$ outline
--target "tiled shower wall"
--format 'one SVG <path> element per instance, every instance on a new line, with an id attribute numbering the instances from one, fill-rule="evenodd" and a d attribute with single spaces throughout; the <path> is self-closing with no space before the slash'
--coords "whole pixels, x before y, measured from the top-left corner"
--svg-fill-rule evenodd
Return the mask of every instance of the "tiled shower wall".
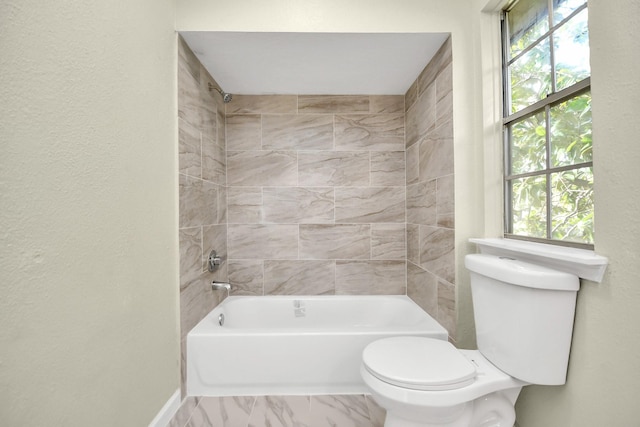
<path id="1" fill-rule="evenodd" d="M 404 96 L 313 96 L 305 95 L 235 96 L 231 103 L 224 105 L 218 93 L 209 91 L 208 83 L 216 84 L 181 38 L 178 64 L 179 162 L 180 201 L 179 214 L 182 377 L 184 382 L 185 337 L 188 331 L 220 302 L 224 292 L 212 292 L 209 285 L 212 279 L 233 282 L 235 295 L 302 294 L 407 294 L 448 328 L 451 337 L 455 339 L 455 290 L 453 248 L 453 155 L 451 46 L 448 40 Z M 217 273 L 206 272 L 205 259 L 212 248 L 227 258 Z"/>
<path id="2" fill-rule="evenodd" d="M 185 385 L 185 346 L 186 334 L 209 312 L 218 304 L 223 295 L 219 292 L 212 292 L 209 284 L 213 279 L 226 280 L 226 263 L 214 274 L 208 272 L 205 263 L 209 250 L 214 248 L 225 254 L 227 241 L 225 182 L 226 178 L 225 127 L 224 106 L 218 93 L 209 91 L 208 84 L 216 84 L 186 44 L 180 37 L 179 45 L 178 76 L 179 181 L 179 237 L 180 259 L 180 299 L 181 363 L 182 384 Z"/>
<path id="3" fill-rule="evenodd" d="M 345 96 L 275 95 L 271 96 L 237 96 L 227 106 L 228 262 L 229 281 L 235 285 L 234 295 L 294 294 L 299 295 L 343 294 L 406 294 L 405 125 L 404 96 Z"/>
<path id="4" fill-rule="evenodd" d="M 454 234 L 454 193 L 452 71 L 451 39 L 449 38 L 416 80 L 405 95 L 406 114 L 407 258 L 407 294 L 448 329 L 451 340 L 456 338 Z"/>

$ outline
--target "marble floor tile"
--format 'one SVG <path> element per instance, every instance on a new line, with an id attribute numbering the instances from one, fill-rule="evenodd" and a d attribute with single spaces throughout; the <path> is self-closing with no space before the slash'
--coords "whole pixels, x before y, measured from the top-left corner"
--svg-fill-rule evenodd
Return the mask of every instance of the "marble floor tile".
<path id="1" fill-rule="evenodd" d="M 203 397 L 189 419 L 190 427 L 246 427 L 257 397 Z"/>
<path id="2" fill-rule="evenodd" d="M 364 395 L 327 395 L 323 396 L 312 396 L 310 408 L 312 427 L 367 427 L 371 426 L 371 421 L 369 417 L 369 413 Z"/>
<path id="3" fill-rule="evenodd" d="M 311 427 L 310 406 L 310 398 L 307 396 L 260 396 L 257 399 L 249 420 L 249 427 Z"/>

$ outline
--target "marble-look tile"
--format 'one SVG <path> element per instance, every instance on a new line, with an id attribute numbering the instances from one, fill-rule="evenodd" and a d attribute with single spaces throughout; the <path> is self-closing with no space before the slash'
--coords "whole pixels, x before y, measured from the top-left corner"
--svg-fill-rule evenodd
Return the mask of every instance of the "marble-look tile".
<path id="1" fill-rule="evenodd" d="M 443 97 L 452 92 L 453 87 L 452 80 L 452 63 L 449 63 L 446 67 L 441 70 L 436 79 L 436 100 L 440 101 Z"/>
<path id="2" fill-rule="evenodd" d="M 257 114 L 247 114 L 245 115 L 227 115 L 226 120 L 226 137 L 227 149 L 236 151 L 249 150 L 261 150 L 261 115 Z"/>
<path id="3" fill-rule="evenodd" d="M 358 261 L 336 260 L 336 295 L 402 295 L 406 294 L 406 261 Z"/>
<path id="4" fill-rule="evenodd" d="M 368 98 L 370 98 L 370 105 L 369 112 L 376 114 L 384 113 L 388 114 L 399 113 L 405 113 L 405 104 L 404 106 L 405 99 L 403 95 L 373 95 Z"/>
<path id="5" fill-rule="evenodd" d="M 180 268 L 180 289 L 186 287 L 190 282 L 199 277 L 202 272 L 202 227 L 194 227 L 190 228 L 179 229 Z"/>
<path id="6" fill-rule="evenodd" d="M 335 218 L 336 222 L 348 223 L 370 223 L 374 222 L 405 223 L 405 187 L 341 187 L 335 189 Z"/>
<path id="7" fill-rule="evenodd" d="M 371 423 L 366 401 L 364 395 L 318 395 L 311 397 L 310 410 L 313 427 L 370 427 Z"/>
<path id="8" fill-rule="evenodd" d="M 454 175 L 446 175 L 448 176 L 441 177 L 437 179 L 437 224 L 439 227 L 454 228 L 455 215 L 454 202 L 455 204 L 454 183 Z"/>
<path id="9" fill-rule="evenodd" d="M 430 273 L 411 262 L 407 262 L 407 295 L 423 309 L 433 317 L 437 319 L 438 309 L 438 281 L 436 277 Z"/>
<path id="10" fill-rule="evenodd" d="M 262 206 L 263 202 L 262 195 L 262 187 L 228 187 L 227 191 L 228 211 L 228 222 L 240 224 L 261 223 L 262 219 Z"/>
<path id="11" fill-rule="evenodd" d="M 298 98 L 298 113 L 369 113 L 369 96 L 363 95 L 300 95 Z"/>
<path id="12" fill-rule="evenodd" d="M 420 177 L 420 181 L 426 181 L 446 175 L 454 174 L 453 141 L 449 139 L 439 140 L 425 139 L 420 142 L 419 150 L 420 156 L 419 161 Z"/>
<path id="13" fill-rule="evenodd" d="M 371 152 L 371 166 L 371 186 L 405 186 L 405 153 L 402 151 L 390 151 L 388 152 Z"/>
<path id="14" fill-rule="evenodd" d="M 263 259 L 267 258 L 276 259 L 296 259 L 298 256 L 298 225 L 246 225 L 228 224 L 228 250 L 229 258 L 236 259 Z"/>
<path id="15" fill-rule="evenodd" d="M 386 410 L 379 405 L 373 398 L 371 395 L 365 395 L 366 402 L 369 413 L 369 417 L 371 422 L 370 427 L 383 427 L 386 416 Z"/>
<path id="16" fill-rule="evenodd" d="M 330 187 L 265 187 L 263 190 L 263 221 L 267 223 L 332 223 L 334 219 L 334 189 Z"/>
<path id="17" fill-rule="evenodd" d="M 214 293 L 211 288 L 211 284 L 210 273 L 203 273 L 196 279 L 187 284 L 187 286 L 180 290 L 180 325 L 181 335 L 185 335 L 216 306 L 220 303 L 221 299 L 225 296 L 220 293 Z"/>
<path id="18" fill-rule="evenodd" d="M 310 397 L 306 396 L 260 396 L 257 399 L 250 417 L 248 427 L 311 427 L 310 406 Z"/>
<path id="19" fill-rule="evenodd" d="M 180 35 L 178 38 L 178 53 L 179 57 L 178 62 L 184 66 L 184 69 L 197 83 L 200 79 L 200 63 L 196 56 L 191 50 L 184 39 Z"/>
<path id="20" fill-rule="evenodd" d="M 225 185 L 226 181 L 226 157 L 224 148 L 214 143 L 214 141 L 209 139 L 203 139 L 202 144 L 202 178 L 219 185 Z"/>
<path id="21" fill-rule="evenodd" d="M 307 114 L 293 115 L 262 115 L 262 148 L 269 150 L 329 150 L 333 148 L 333 116 L 329 115 L 311 115 Z"/>
<path id="22" fill-rule="evenodd" d="M 263 261 L 261 260 L 228 260 L 228 275 L 229 281 L 232 285 L 231 295 L 247 295 L 260 296 L 264 295 L 263 278 L 264 280 Z"/>
<path id="23" fill-rule="evenodd" d="M 416 264 L 420 264 L 420 242 L 419 225 L 407 223 L 407 260 Z"/>
<path id="24" fill-rule="evenodd" d="M 200 97 L 201 95 L 199 110 L 201 121 L 199 127 L 201 131 L 203 140 L 210 140 L 217 143 L 217 133 L 218 135 L 217 124 L 218 119 L 217 110 L 214 103 L 213 105 L 210 100 L 202 99 L 207 96 L 202 92 L 202 88 L 201 86 Z"/>
<path id="25" fill-rule="evenodd" d="M 406 185 L 409 185 L 417 183 L 419 179 L 419 144 L 415 143 L 406 149 Z"/>
<path id="26" fill-rule="evenodd" d="M 205 226 L 204 225 L 202 234 L 203 238 L 202 245 L 202 251 L 201 266 L 203 272 L 208 272 L 208 258 L 211 251 L 215 250 L 218 255 L 222 258 L 222 262 L 217 271 L 213 273 L 211 279 L 223 281 L 227 279 L 227 224 L 220 224 L 219 225 Z"/>
<path id="27" fill-rule="evenodd" d="M 217 136 L 216 143 L 221 147 L 226 150 L 226 117 L 224 113 L 224 109 L 225 109 L 224 105 L 217 108 Z"/>
<path id="28" fill-rule="evenodd" d="M 335 116 L 335 150 L 343 150 L 398 151 L 404 151 L 404 131 L 405 127 L 404 114 L 362 114 L 358 115 L 339 115 Z"/>
<path id="29" fill-rule="evenodd" d="M 299 260 L 286 261 L 276 260 L 265 260 L 264 265 L 264 289 L 265 295 L 332 295 L 335 291 L 335 261 L 321 261 Z"/>
<path id="30" fill-rule="evenodd" d="M 406 229 L 405 224 L 371 224 L 371 258 L 379 260 L 406 260 Z"/>
<path id="31" fill-rule="evenodd" d="M 217 206 L 218 198 L 216 185 L 199 179 L 180 174 L 179 177 L 179 224 L 180 228 L 199 226 L 206 224 L 215 224 L 217 220 Z"/>
<path id="32" fill-rule="evenodd" d="M 420 226 L 420 266 L 424 269 L 441 278 L 451 283 L 454 283 L 455 268 L 454 249 L 454 230 L 428 226 Z"/>
<path id="33" fill-rule="evenodd" d="M 436 53 L 430 62 L 421 73 L 418 79 L 419 95 L 423 92 L 425 88 L 433 83 L 440 72 L 448 66 L 452 61 L 451 38 L 449 38 Z"/>
<path id="34" fill-rule="evenodd" d="M 416 79 L 409 88 L 405 94 L 405 112 L 407 112 L 414 104 L 417 99 L 418 83 L 418 79 Z"/>
<path id="35" fill-rule="evenodd" d="M 192 427 L 243 427 L 247 425 L 256 399 L 256 397 L 245 396 L 243 397 L 202 397 L 198 405 L 195 409 L 189 421 Z"/>
<path id="36" fill-rule="evenodd" d="M 369 224 L 338 224 L 334 225 L 300 225 L 300 235 L 299 250 L 301 259 L 368 259 L 370 256 L 370 238 L 371 228 Z"/>
<path id="37" fill-rule="evenodd" d="M 318 151 L 314 152 L 298 152 L 298 175 L 299 185 L 308 186 L 348 186 L 369 185 L 370 181 L 370 161 L 368 152 L 347 152 Z"/>
<path id="38" fill-rule="evenodd" d="M 227 151 L 227 182 L 229 186 L 293 186 L 297 185 L 297 157 L 296 152 L 290 151 Z"/>
<path id="39" fill-rule="evenodd" d="M 440 324 L 446 328 L 451 338 L 456 339 L 457 328 L 455 302 L 455 286 L 442 280 L 438 280 L 438 314 L 436 318 Z"/>
<path id="40" fill-rule="evenodd" d="M 172 418 L 170 422 L 167 427 L 183 427 L 186 425 L 194 410 L 197 406 L 199 402 L 200 398 L 192 396 L 187 396 L 183 401 L 181 405 L 176 413 Z"/>
<path id="41" fill-rule="evenodd" d="M 200 131 L 185 121 L 180 118 L 179 123 L 179 173 L 195 177 L 201 177 L 202 166 L 201 161 L 201 148 Z"/>
<path id="42" fill-rule="evenodd" d="M 223 186 L 218 186 L 218 190 L 217 219 L 216 223 L 220 224 L 227 222 L 227 214 L 228 210 L 227 201 L 227 188 L 229 187 Z"/>
<path id="43" fill-rule="evenodd" d="M 412 224 L 435 225 L 437 216 L 436 191 L 437 187 L 435 179 L 430 181 L 420 182 L 407 186 L 407 199 L 406 204 L 407 214 L 407 222 Z"/>
<path id="44" fill-rule="evenodd" d="M 450 91 L 444 95 L 441 99 L 436 102 L 436 127 L 440 126 L 451 121 L 453 114 L 453 93 Z"/>
<path id="45" fill-rule="evenodd" d="M 428 132 L 435 128 L 436 120 L 435 88 L 431 85 L 416 101 L 406 114 L 406 148 L 415 143 L 428 134 Z"/>
<path id="46" fill-rule="evenodd" d="M 178 73 L 177 71 L 178 85 L 178 117 L 195 127 L 196 129 L 200 129 L 202 124 L 202 119 L 200 89 L 200 63 L 185 43 L 181 42 L 179 46 Z"/>
<path id="47" fill-rule="evenodd" d="M 226 115 L 239 114 L 260 114 L 273 113 L 278 114 L 297 113 L 297 95 L 234 95 L 232 102 L 226 104 Z"/>

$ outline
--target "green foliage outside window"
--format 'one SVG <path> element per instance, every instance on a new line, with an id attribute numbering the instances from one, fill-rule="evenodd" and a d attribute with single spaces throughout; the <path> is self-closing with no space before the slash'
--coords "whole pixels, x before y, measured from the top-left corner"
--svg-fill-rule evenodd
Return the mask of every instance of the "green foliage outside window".
<path id="1" fill-rule="evenodd" d="M 507 234 L 593 245 L 593 192 L 591 110 L 591 97 L 588 84 L 583 84 L 590 75 L 587 18 L 587 9 L 584 0 L 521 0 L 507 14 L 506 57 L 507 69 L 505 85 L 507 103 L 505 107 L 507 142 L 507 167 L 505 171 L 507 191 Z M 561 92 L 555 99 L 549 97 Z"/>

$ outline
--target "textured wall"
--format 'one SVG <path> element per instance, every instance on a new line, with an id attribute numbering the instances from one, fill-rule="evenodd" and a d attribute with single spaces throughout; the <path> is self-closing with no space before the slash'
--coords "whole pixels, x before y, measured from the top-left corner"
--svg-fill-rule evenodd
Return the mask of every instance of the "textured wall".
<path id="1" fill-rule="evenodd" d="M 226 195 L 225 184 L 226 178 L 225 129 L 224 105 L 218 91 L 209 91 L 208 84 L 217 85 L 183 40 L 179 37 L 178 50 L 178 112 L 179 182 L 179 236 L 180 258 L 180 325 L 181 347 L 181 375 L 183 387 L 185 383 L 186 334 L 224 298 L 224 291 L 213 292 L 210 285 L 212 280 L 226 281 L 227 277 L 227 264 L 226 259 L 215 273 L 209 273 L 206 262 L 211 249 L 224 256 L 227 252 Z"/>
<path id="2" fill-rule="evenodd" d="M 271 96 L 237 96 L 227 106 L 228 261 L 229 280 L 235 285 L 234 295 L 294 294 L 402 294 L 406 293 L 405 258 L 405 213 L 404 96 L 349 96 L 275 95 Z"/>
<path id="3" fill-rule="evenodd" d="M 571 427 L 594 426 L 639 426 L 637 406 L 640 383 L 640 334 L 637 327 L 640 323 L 640 222 L 638 218 L 640 195 L 638 191 L 638 165 L 640 161 L 640 146 L 638 142 L 638 100 L 640 96 L 640 81 L 635 70 L 640 69 L 640 53 L 638 48 L 640 3 L 634 0 L 620 0 L 613 9 L 603 2 L 589 1 L 589 24 L 591 52 L 595 195 L 595 249 L 597 253 L 608 257 L 610 262 L 602 284 L 582 283 L 578 298 L 567 385 L 563 387 L 529 387 L 524 390 L 516 407 L 520 427 L 540 427 L 554 425 Z"/>
<path id="4" fill-rule="evenodd" d="M 54 2 L 0 1 L 0 96 L 0 135 L 2 151 L 0 158 L 0 274 L 1 280 L 0 312 L 0 426 L 146 426 L 178 386 L 177 286 L 178 266 L 175 130 L 175 54 L 174 5 L 172 1 Z"/>
<path id="5" fill-rule="evenodd" d="M 406 95 L 406 121 L 407 125 L 406 150 L 407 172 L 406 176 L 407 192 L 407 294 L 448 329 L 451 340 L 456 338 L 456 306 L 454 242 L 454 194 L 452 52 L 449 38 L 409 89 Z"/>

